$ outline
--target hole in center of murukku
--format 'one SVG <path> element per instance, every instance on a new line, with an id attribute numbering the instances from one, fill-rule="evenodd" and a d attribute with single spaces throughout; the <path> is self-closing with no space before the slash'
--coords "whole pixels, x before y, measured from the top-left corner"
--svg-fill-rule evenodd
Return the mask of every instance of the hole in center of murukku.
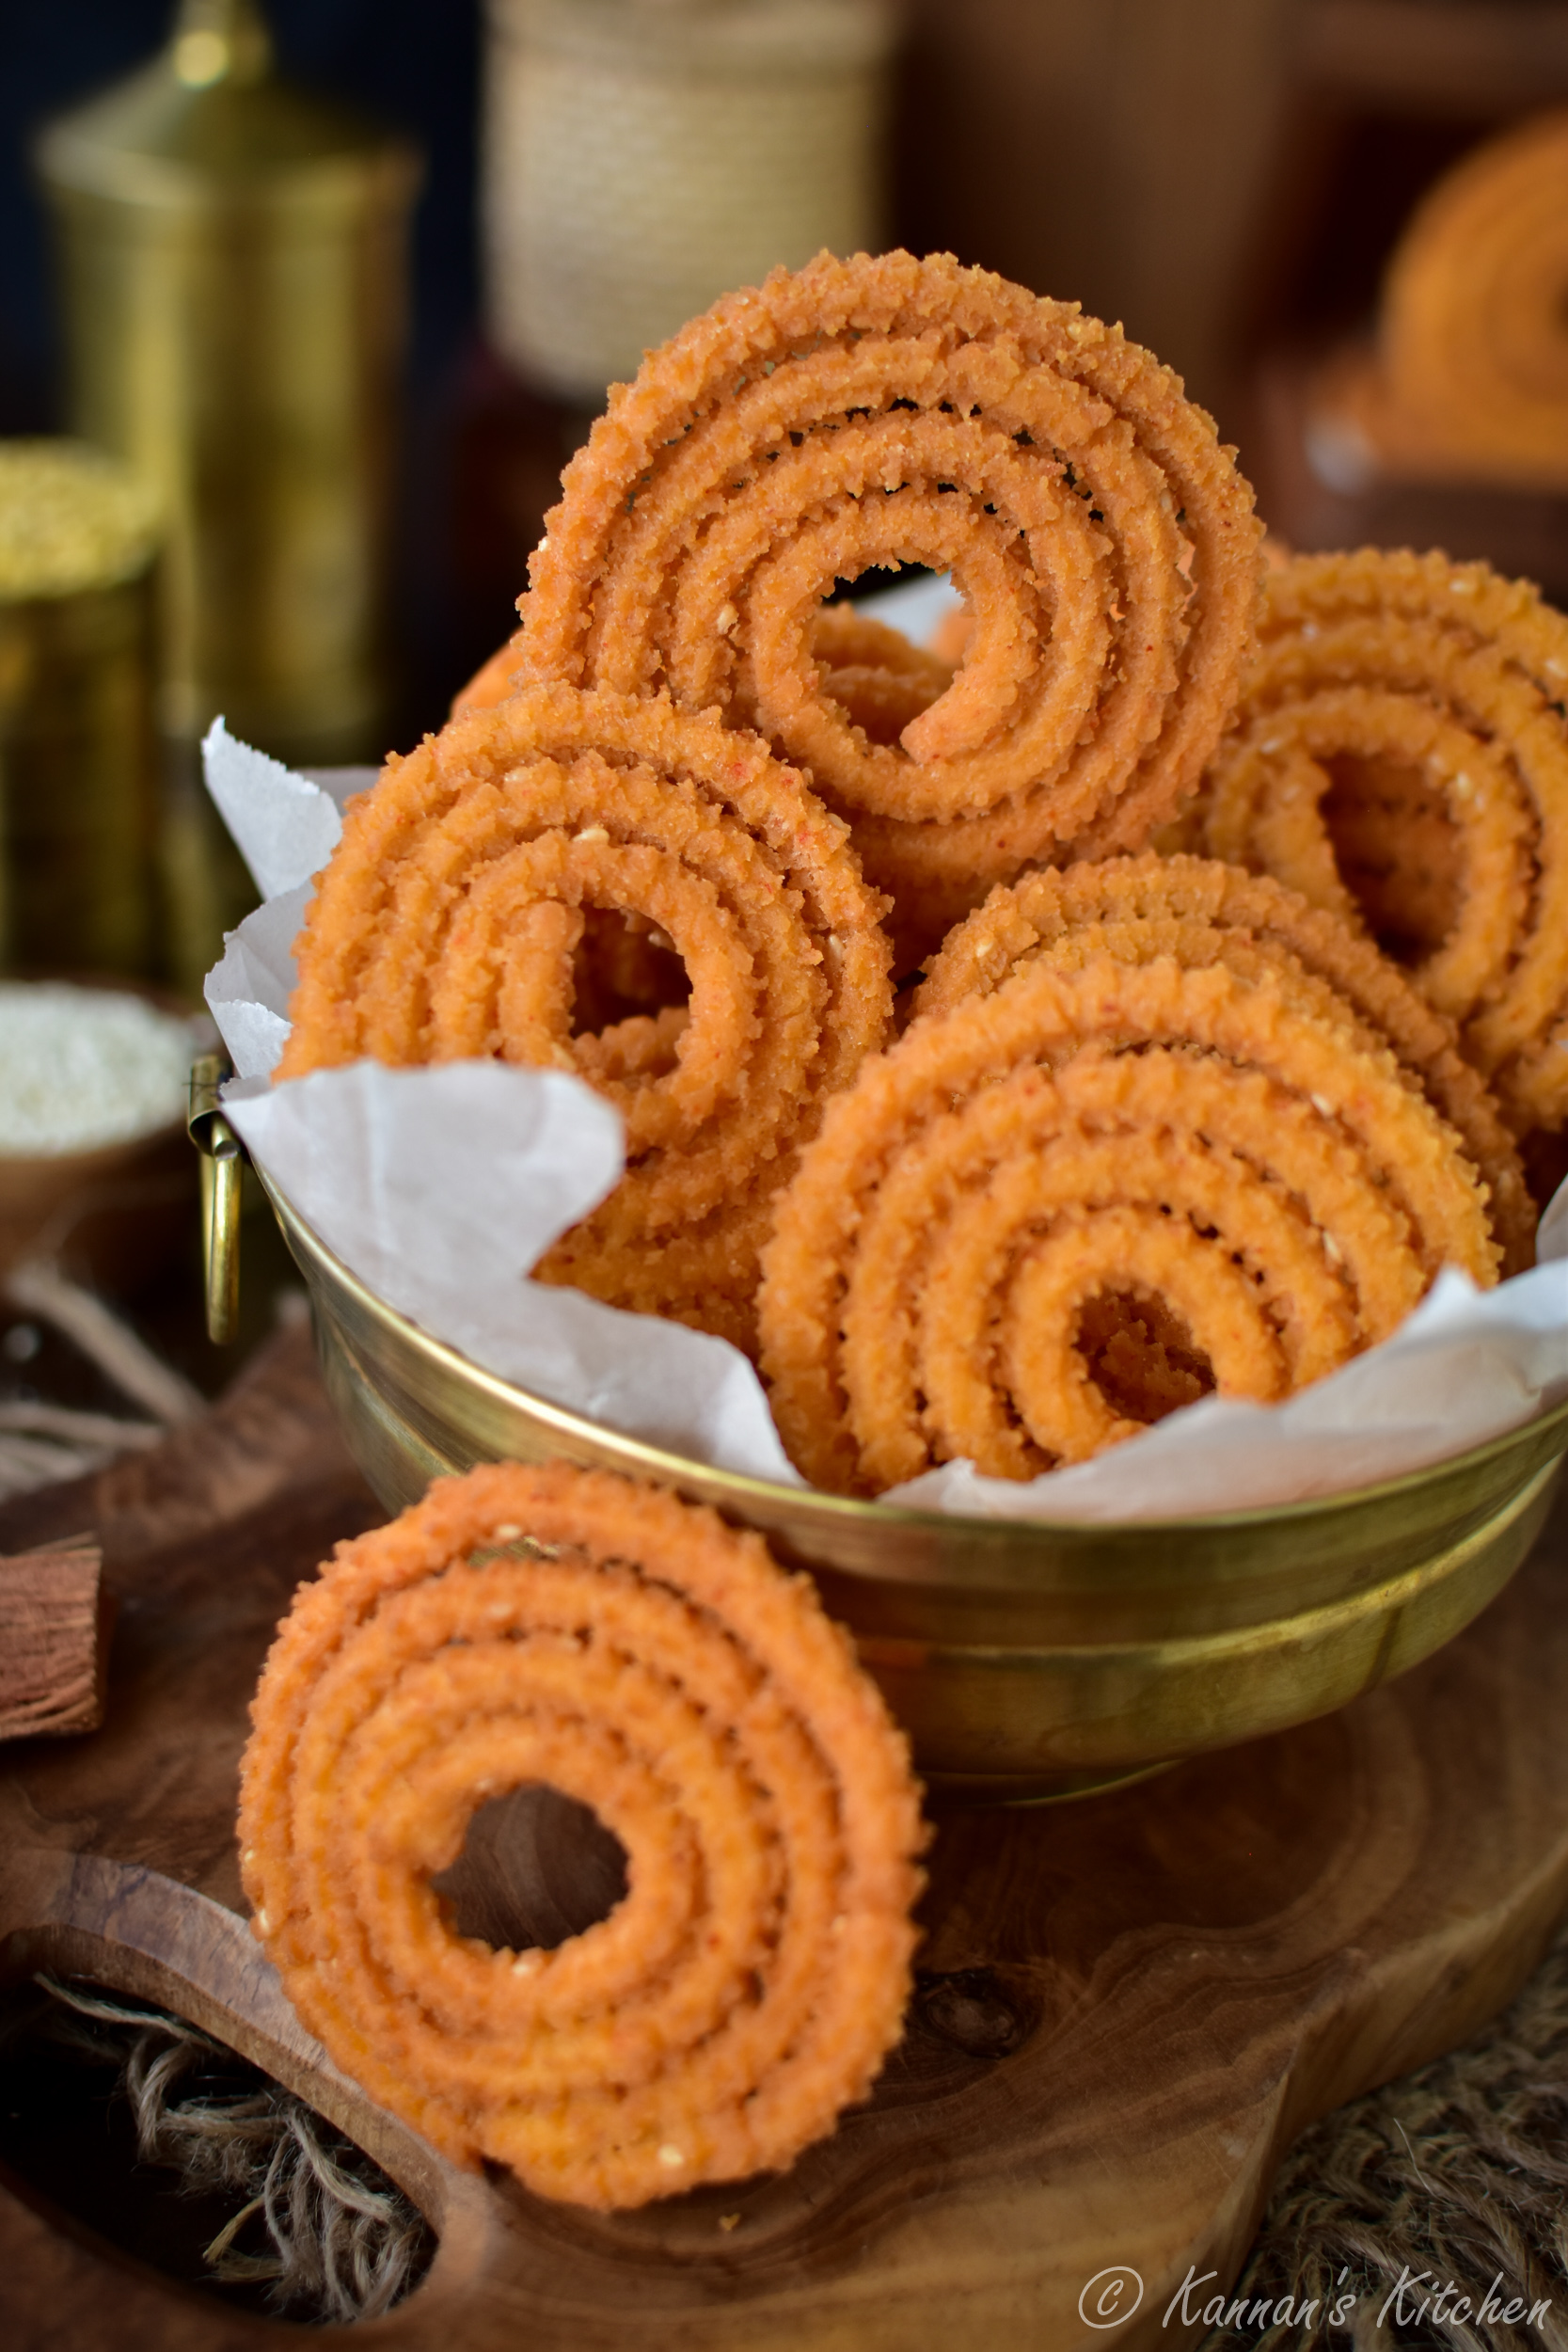
<path id="1" fill-rule="evenodd" d="M 634 912 L 584 907 L 584 930 L 574 959 L 574 1035 L 598 1035 L 626 1020 L 683 1006 L 689 1002 L 690 985 L 686 964 L 668 938 L 645 917 Z"/>
<path id="2" fill-rule="evenodd" d="M 1188 1326 L 1163 1300 L 1107 1289 L 1086 1301 L 1079 1315 L 1076 1342 L 1093 1380 L 1112 1410 L 1124 1419 L 1150 1424 L 1213 1391 L 1215 1384 L 1211 1360 L 1195 1343 Z"/>
<path id="3" fill-rule="evenodd" d="M 1463 892 L 1462 845 L 1440 793 L 1419 770 L 1388 758 L 1344 755 L 1324 762 L 1332 782 L 1320 805 L 1339 876 L 1382 952 L 1405 966 L 1418 964 L 1440 946 L 1458 920 Z"/>
<path id="4" fill-rule="evenodd" d="M 888 663 L 887 649 L 838 633 L 830 623 L 827 633 L 817 631 L 816 649 L 823 693 L 871 743 L 887 749 L 896 745 L 905 728 L 945 691 L 962 651 L 923 649 L 911 641 L 908 653 Z M 836 579 L 823 611 L 840 624 L 863 596 L 881 594 L 890 588 L 916 586 L 935 577 L 925 565 L 872 566 L 855 580 Z"/>
<path id="5" fill-rule="evenodd" d="M 837 576 L 823 598 L 824 605 L 856 604 L 869 596 L 881 595 L 895 587 L 909 587 L 938 577 L 929 566 L 916 563 L 906 564 L 892 563 L 871 566 L 857 574 Z"/>
<path id="6" fill-rule="evenodd" d="M 528 1785 L 484 1803 L 471 1817 L 459 1858 L 431 1881 L 451 1908 L 451 1923 L 459 1934 L 483 1940 L 498 1949 L 552 1949 L 608 1916 L 625 1897 L 627 1885 L 626 1851 L 592 1809 L 546 1786 Z"/>

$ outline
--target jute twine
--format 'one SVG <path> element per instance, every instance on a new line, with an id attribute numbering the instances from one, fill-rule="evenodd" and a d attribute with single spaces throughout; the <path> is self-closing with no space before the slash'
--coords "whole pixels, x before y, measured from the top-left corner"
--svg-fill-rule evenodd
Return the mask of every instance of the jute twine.
<path id="1" fill-rule="evenodd" d="M 129 1452 L 151 1450 L 175 1427 L 201 1410 L 203 1399 L 182 1375 L 151 1351 L 128 1324 L 92 1292 L 73 1281 L 48 1257 L 35 1257 L 15 1265 L 0 1281 L 0 1321 L 14 1309 L 55 1328 L 148 1418 L 71 1408 L 25 1396 L 0 1402 L 0 1501 L 94 1472 Z M 133 1180 L 114 1191 L 115 1202 L 163 1197 L 164 1179 L 152 1179 L 145 1185 Z M 69 1200 L 64 1208 L 68 1222 L 73 1214 Z"/>
<path id="2" fill-rule="evenodd" d="M 777 263 L 798 268 L 824 246 L 844 254 L 881 243 L 879 148 L 894 20 L 889 0 L 489 0 L 484 129 L 484 191 L 489 332 L 499 350 L 532 380 L 571 400 L 597 404 L 610 381 L 630 379 L 642 356 L 727 290 L 757 282 Z"/>
<path id="3" fill-rule="evenodd" d="M 60 2007 L 55 2038 L 74 2045 L 87 2059 L 119 2066 L 118 2090 L 131 2106 L 139 2161 L 171 2170 L 185 2193 L 228 2193 L 233 2211 L 202 2257 L 216 2285 L 266 2282 L 274 2307 L 314 2321 L 344 2323 L 381 2316 L 399 2300 L 427 2261 L 432 2239 L 425 2220 L 373 2163 L 307 2105 L 182 2020 L 161 2010 L 132 2008 L 87 1988 L 40 1977 L 36 1980 Z"/>

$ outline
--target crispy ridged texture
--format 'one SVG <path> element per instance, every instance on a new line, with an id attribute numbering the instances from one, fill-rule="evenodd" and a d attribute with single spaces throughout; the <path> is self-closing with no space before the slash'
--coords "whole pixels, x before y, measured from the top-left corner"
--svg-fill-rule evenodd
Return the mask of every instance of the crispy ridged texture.
<path id="1" fill-rule="evenodd" d="M 1082 965 L 1042 955 L 1022 961 L 995 988 L 923 1017 L 836 1102 L 776 1209 L 759 1300 L 763 1369 L 784 1443 L 808 1479 L 840 1492 L 878 1492 L 944 1459 L 971 1457 L 989 1474 L 1018 1478 L 1094 1454 L 1132 1433 L 1153 1412 L 1120 1413 L 1095 1379 L 1080 1341 L 1084 1318 L 1109 1298 L 1127 1340 L 1140 1310 L 1185 1333 L 1222 1393 L 1267 1400 L 1287 1394 L 1392 1331 L 1449 1262 L 1488 1284 L 1497 1269 L 1481 1184 L 1455 1136 L 1346 1003 L 1312 976 L 1262 954 L 1190 969 L 1169 954 L 1130 962 L 1093 948 Z"/>
<path id="2" fill-rule="evenodd" d="M 951 684 L 957 661 L 913 645 L 901 632 L 845 603 L 821 608 L 810 626 L 811 651 L 823 676 L 824 690 L 874 741 L 890 743 Z M 452 700 L 453 717 L 503 701 L 518 690 L 524 642 L 520 628 L 488 660 Z M 968 633 L 963 615 L 950 614 L 946 628 L 957 622 Z"/>
<path id="3" fill-rule="evenodd" d="M 341 1545 L 317 1582 L 302 1587 L 266 1661 L 241 1775 L 241 1865 L 254 1922 L 302 2018 L 345 2072 L 458 2163 L 498 2160 L 542 2195 L 607 2209 L 786 2164 L 868 2089 L 899 2031 L 909 1990 L 923 1829 L 905 1741 L 807 1580 L 779 1571 L 762 1541 L 661 1490 L 558 1464 L 489 1466 L 443 1481 L 391 1525 Z M 429 1879 L 455 1860 L 477 1805 L 529 1782 L 545 1782 L 594 1809 L 627 1852 L 627 1895 L 610 1915 L 553 1950 L 510 1951 L 456 1933 Z"/>
<path id="4" fill-rule="evenodd" d="M 523 601 L 522 653 L 531 675 L 656 691 L 758 727 L 851 822 L 868 878 L 895 895 L 900 934 L 935 937 L 993 882 L 1062 848 L 1135 848 L 1194 787 L 1227 713 L 1251 640 L 1260 557 L 1251 491 L 1175 375 L 1116 329 L 950 258 L 894 254 L 816 262 L 725 298 L 645 360 L 570 463 Z M 815 616 L 835 580 L 907 562 L 952 569 L 975 624 L 954 683 L 884 740 L 885 719 L 861 725 L 816 656 Z"/>
<path id="5" fill-rule="evenodd" d="M 635 1309 L 667 1313 L 746 1343 L 765 1206 L 832 1094 L 881 1041 L 891 1009 L 890 949 L 842 824 L 757 740 L 657 700 L 538 685 L 448 724 L 355 802 L 306 920 L 282 1077 L 370 1057 L 397 1066 L 482 1056 L 577 1072 L 618 1106 L 626 1120 L 627 1173 L 616 1191 L 543 1260 L 536 1273 Z M 691 977 L 690 1008 L 635 1014 L 597 1035 L 573 1036 L 577 961 L 592 911 L 619 912 L 671 943 Z"/>
<path id="6" fill-rule="evenodd" d="M 973 993 L 990 993 L 1020 962 L 1065 955 L 1075 962 L 1106 948 L 1127 962 L 1168 953 L 1191 966 L 1231 958 L 1243 973 L 1256 971 L 1259 955 L 1324 983 L 1340 996 L 1371 1039 L 1390 1045 L 1402 1067 L 1454 1131 L 1489 1189 L 1491 1216 L 1508 1275 L 1533 1263 L 1536 1210 L 1513 1140 L 1481 1076 L 1460 1055 L 1454 1026 L 1418 993 L 1402 971 L 1341 920 L 1273 880 L 1215 860 L 1146 855 L 1030 873 L 1009 888 L 998 887 L 981 909 L 950 934 L 913 1001 L 915 1013 L 942 1010 Z"/>
<path id="7" fill-rule="evenodd" d="M 899 631 L 844 604 L 821 608 L 810 627 L 809 641 L 825 695 L 844 712 L 850 725 L 864 735 L 868 743 L 895 747 L 906 728 L 944 693 L 953 681 L 956 664 L 913 644 Z"/>
<path id="8" fill-rule="evenodd" d="M 1365 823 L 1383 867 L 1377 887 L 1389 907 L 1414 901 L 1414 930 L 1424 911 L 1453 904 L 1448 930 L 1409 972 L 1413 984 L 1459 1026 L 1462 1052 L 1484 1073 L 1514 1130 L 1560 1127 L 1568 1117 L 1568 626 L 1527 582 L 1503 580 L 1483 564 L 1451 564 L 1443 555 L 1362 551 L 1295 559 L 1268 578 L 1261 639 L 1235 726 L 1214 755 L 1203 799 L 1202 845 L 1212 854 L 1275 876 L 1359 929 L 1363 915 L 1341 873 L 1323 810 L 1337 755 L 1369 764 Z"/>

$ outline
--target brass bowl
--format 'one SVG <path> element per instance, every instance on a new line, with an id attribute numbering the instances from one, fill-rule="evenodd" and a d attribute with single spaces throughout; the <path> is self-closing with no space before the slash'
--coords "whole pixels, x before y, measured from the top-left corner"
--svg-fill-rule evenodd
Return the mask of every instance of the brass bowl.
<path id="1" fill-rule="evenodd" d="M 972 1800 L 1033 1801 L 1079 1794 L 1323 1714 L 1418 1662 L 1470 1622 L 1521 1565 L 1544 1519 L 1568 1435 L 1568 1402 L 1461 1456 L 1369 1489 L 1277 1508 L 1114 1527 L 966 1518 L 837 1498 L 712 1470 L 612 1432 L 483 1370 L 390 1309 L 341 1264 L 273 1185 L 268 1195 L 310 1292 L 325 1381 L 350 1447 L 382 1502 L 398 1510 L 421 1494 L 430 1479 L 486 1460 L 559 1458 L 649 1475 L 766 1534 L 777 1556 L 810 1570 L 912 1739 L 917 1764 L 932 1787 Z"/>

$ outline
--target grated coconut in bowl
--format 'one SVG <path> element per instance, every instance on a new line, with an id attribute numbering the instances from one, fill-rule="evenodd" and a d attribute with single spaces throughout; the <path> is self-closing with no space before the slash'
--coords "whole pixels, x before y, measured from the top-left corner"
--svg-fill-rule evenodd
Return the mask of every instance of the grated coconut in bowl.
<path id="1" fill-rule="evenodd" d="M 93 1151 L 152 1134 L 178 1120 L 184 1108 L 193 1037 L 186 1024 L 130 993 L 51 982 L 0 982 L 0 1155 L 42 1157 Z"/>

